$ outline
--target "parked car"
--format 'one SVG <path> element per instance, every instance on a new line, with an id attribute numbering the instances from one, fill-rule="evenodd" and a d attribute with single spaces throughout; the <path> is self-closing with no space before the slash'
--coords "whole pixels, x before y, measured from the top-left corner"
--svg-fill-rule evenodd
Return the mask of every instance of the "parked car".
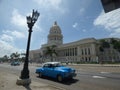
<path id="1" fill-rule="evenodd" d="M 72 78 L 76 76 L 75 69 L 71 68 L 61 65 L 61 63 L 59 62 L 46 62 L 48 63 L 44 63 L 42 67 L 36 69 L 36 73 L 40 76 L 38 77 L 46 76 L 50 77 L 55 78 L 60 82 L 61 82 L 65 79 L 68 78 Z"/>
<path id="2" fill-rule="evenodd" d="M 11 61 L 11 66 L 19 66 L 20 64 L 21 63 L 17 61 L 13 61 L 12 63 Z"/>

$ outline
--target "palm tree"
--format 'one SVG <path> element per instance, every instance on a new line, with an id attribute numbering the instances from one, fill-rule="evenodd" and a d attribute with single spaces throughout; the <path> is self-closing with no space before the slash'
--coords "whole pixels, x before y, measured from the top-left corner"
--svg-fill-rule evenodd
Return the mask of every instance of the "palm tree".
<path id="1" fill-rule="evenodd" d="M 21 55 L 17 52 L 15 53 L 13 53 L 10 55 L 11 59 L 17 60 L 20 56 Z"/>
<path id="2" fill-rule="evenodd" d="M 26 55 L 26 53 L 21 53 L 20 56 L 21 56 L 20 61 L 24 62 Z"/>
<path id="3" fill-rule="evenodd" d="M 53 56 L 56 55 L 57 57 L 57 53 L 55 49 L 56 47 L 56 45 L 51 45 L 53 46 L 46 47 L 46 50 L 45 55 L 49 55 L 51 59 L 52 62 L 53 60 Z"/>

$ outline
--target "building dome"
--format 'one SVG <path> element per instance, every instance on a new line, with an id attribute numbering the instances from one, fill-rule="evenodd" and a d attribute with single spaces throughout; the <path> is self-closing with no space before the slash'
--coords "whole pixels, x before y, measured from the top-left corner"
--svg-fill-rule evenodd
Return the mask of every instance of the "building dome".
<path id="1" fill-rule="evenodd" d="M 59 26 L 58 27 L 56 20 L 53 25 L 50 29 L 50 32 L 48 33 L 53 34 L 57 34 L 55 33 L 61 34 L 61 30 Z"/>
<path id="2" fill-rule="evenodd" d="M 48 44 L 53 44 L 58 45 L 63 43 L 63 35 L 61 34 L 61 30 L 59 26 L 58 27 L 56 20 L 53 25 L 50 29 L 48 37 Z"/>

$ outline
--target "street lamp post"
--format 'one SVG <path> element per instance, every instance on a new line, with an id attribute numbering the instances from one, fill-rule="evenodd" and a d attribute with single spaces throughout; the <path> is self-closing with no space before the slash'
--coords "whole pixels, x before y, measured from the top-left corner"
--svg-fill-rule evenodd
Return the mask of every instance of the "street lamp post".
<path id="1" fill-rule="evenodd" d="M 26 17 L 29 30 L 28 41 L 27 43 L 26 56 L 24 63 L 23 70 L 22 69 L 20 79 L 17 80 L 17 84 L 20 85 L 27 85 L 25 84 L 29 85 L 31 83 L 31 79 L 29 77 L 29 71 L 28 67 L 29 59 L 29 53 L 30 43 L 32 31 L 32 28 L 37 20 L 40 14 L 36 11 L 33 10 L 32 15 L 33 16 L 28 16 Z"/>

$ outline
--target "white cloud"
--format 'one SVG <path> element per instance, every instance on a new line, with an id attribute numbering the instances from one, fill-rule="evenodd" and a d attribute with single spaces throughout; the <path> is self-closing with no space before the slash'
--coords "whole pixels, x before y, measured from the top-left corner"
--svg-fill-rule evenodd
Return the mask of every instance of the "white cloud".
<path id="1" fill-rule="evenodd" d="M 75 23 L 71 26 L 74 28 L 76 28 L 78 25 L 78 23 Z"/>
<path id="2" fill-rule="evenodd" d="M 34 1 L 42 7 L 47 10 L 50 10 L 50 12 L 52 8 L 54 10 L 58 10 L 63 13 L 64 13 L 64 10 L 66 10 L 61 7 L 62 3 L 61 5 L 62 1 L 63 0 L 32 0 Z"/>
<path id="3" fill-rule="evenodd" d="M 0 36 L 0 51 L 1 49 L 0 57 L 4 56 L 5 55 L 9 55 L 14 52 L 21 52 L 26 51 L 19 48 L 16 47 L 18 43 L 17 43 L 19 38 L 19 40 L 20 40 L 24 39 L 28 37 L 28 28 L 26 22 L 26 18 L 22 15 L 19 13 L 17 9 L 14 9 L 12 13 L 11 22 L 12 24 L 17 30 L 10 29 L 6 30 L 2 30 L 2 34 Z M 33 29 L 37 32 L 43 30 L 37 25 L 39 24 L 38 20 L 34 26 Z M 26 28 L 27 26 L 27 30 Z"/>
<path id="4" fill-rule="evenodd" d="M 0 37 L 2 41 L 8 42 L 12 43 L 10 42 L 13 42 L 13 37 L 9 35 L 5 34 L 2 34 Z"/>
<path id="5" fill-rule="evenodd" d="M 17 38 L 25 38 L 25 35 L 21 32 L 15 31 L 14 30 L 11 34 Z"/>
<path id="6" fill-rule="evenodd" d="M 21 28 L 29 28 L 27 27 L 27 21 L 26 21 L 26 17 L 22 15 L 19 12 L 18 9 L 13 9 L 13 12 L 12 12 L 11 23 L 17 26 L 18 29 L 18 27 L 21 27 Z M 22 32 L 24 32 L 24 31 L 21 32 L 18 32 L 18 31 L 14 31 L 12 33 L 15 36 L 19 37 L 19 36 L 24 37 L 24 36 Z M 38 26 L 39 18 L 38 21 L 36 22 L 33 28 L 36 28 L 34 30 L 36 30 L 39 31 L 40 27 Z M 27 16 L 32 14 L 31 13 L 27 13 Z M 23 30 L 23 29 L 20 29 Z M 14 34 L 14 33 L 16 33 Z M 16 34 L 16 35 L 15 35 Z M 18 36 L 17 35 L 18 35 Z"/>
<path id="7" fill-rule="evenodd" d="M 5 55 L 9 55 L 14 52 L 21 52 L 21 49 L 19 49 L 14 46 L 15 42 L 13 42 L 19 38 L 25 38 L 25 36 L 22 32 L 14 31 L 7 30 L 3 30 L 3 32 L 1 33 L 3 33 L 0 37 L 0 51 L 1 49 L 0 57 L 4 56 Z M 23 51 L 23 50 L 22 49 L 22 51 Z"/>
<path id="8" fill-rule="evenodd" d="M 14 31 L 10 30 L 4 30 L 3 33 L 5 33 L 5 34 L 10 36 L 15 39 L 16 38 L 25 38 L 25 34 L 23 32 L 19 32 L 15 30 Z"/>
<path id="9" fill-rule="evenodd" d="M 60 4 L 62 1 L 60 0 L 34 0 L 34 1 L 43 6 L 47 8 L 51 6 L 52 7 L 56 9 L 58 9 Z"/>
<path id="10" fill-rule="evenodd" d="M 19 13 L 17 9 L 14 9 L 12 13 L 11 23 L 17 26 L 18 26 L 22 27 L 20 26 L 25 27 L 27 26 L 26 22 L 26 18 L 22 15 Z"/>
<path id="11" fill-rule="evenodd" d="M 85 13 L 85 8 L 81 8 L 79 12 L 81 16 L 82 14 L 83 16 L 84 11 Z"/>
<path id="12" fill-rule="evenodd" d="M 0 56 L 1 57 L 5 55 L 9 55 L 14 52 L 18 52 L 19 50 L 8 43 L 4 41 L 0 40 L 0 49 L 1 50 L 0 53 L 1 51 Z"/>
<path id="13" fill-rule="evenodd" d="M 108 31 L 112 34 L 109 35 L 112 36 L 120 37 L 120 9 L 116 9 L 118 10 L 111 11 L 113 12 L 105 13 L 102 11 L 98 17 L 94 20 L 94 25 L 97 26 L 102 26 Z"/>

